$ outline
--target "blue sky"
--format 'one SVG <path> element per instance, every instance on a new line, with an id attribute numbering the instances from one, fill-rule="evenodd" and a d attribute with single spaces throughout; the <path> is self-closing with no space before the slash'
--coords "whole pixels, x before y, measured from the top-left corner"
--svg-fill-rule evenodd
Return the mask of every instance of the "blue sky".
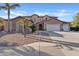
<path id="1" fill-rule="evenodd" d="M 26 16 L 34 14 L 43 15 L 56 16 L 61 20 L 64 21 L 68 21 L 68 22 L 73 20 L 73 19 L 75 15 L 75 14 L 79 12 L 79 6 L 78 8 L 79 4 L 77 3 L 20 3 L 20 7 L 15 9 L 11 10 L 11 18 L 13 18 L 17 16 L 25 16 L 26 14 Z M 7 17 L 7 11 L 5 10 L 0 10 L 0 17 L 8 18 Z M 0 4 L 0 5 L 4 5 L 5 4 Z"/>

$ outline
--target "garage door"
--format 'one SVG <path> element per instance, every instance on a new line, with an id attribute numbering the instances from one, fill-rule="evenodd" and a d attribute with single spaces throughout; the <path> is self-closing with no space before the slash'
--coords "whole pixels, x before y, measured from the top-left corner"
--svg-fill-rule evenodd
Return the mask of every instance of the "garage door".
<path id="1" fill-rule="evenodd" d="M 47 31 L 60 31 L 60 24 L 47 24 L 46 27 Z"/>
<path id="2" fill-rule="evenodd" d="M 63 30 L 65 31 L 69 31 L 70 29 L 68 24 L 63 24 Z"/>

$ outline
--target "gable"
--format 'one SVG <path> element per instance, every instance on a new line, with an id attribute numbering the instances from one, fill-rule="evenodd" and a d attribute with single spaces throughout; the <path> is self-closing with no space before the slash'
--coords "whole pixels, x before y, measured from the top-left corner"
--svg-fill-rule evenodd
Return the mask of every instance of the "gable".
<path id="1" fill-rule="evenodd" d="M 63 22 L 56 19 L 52 19 L 54 18 L 50 19 L 47 21 L 45 22 L 48 24 L 63 24 Z"/>

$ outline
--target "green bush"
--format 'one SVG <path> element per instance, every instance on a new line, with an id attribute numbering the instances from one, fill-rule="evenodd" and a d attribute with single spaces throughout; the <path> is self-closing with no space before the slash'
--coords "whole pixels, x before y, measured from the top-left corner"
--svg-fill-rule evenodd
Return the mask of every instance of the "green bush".
<path id="1" fill-rule="evenodd" d="M 31 31 L 34 32 L 36 31 L 36 25 L 34 24 L 29 27 L 33 30 Z"/>

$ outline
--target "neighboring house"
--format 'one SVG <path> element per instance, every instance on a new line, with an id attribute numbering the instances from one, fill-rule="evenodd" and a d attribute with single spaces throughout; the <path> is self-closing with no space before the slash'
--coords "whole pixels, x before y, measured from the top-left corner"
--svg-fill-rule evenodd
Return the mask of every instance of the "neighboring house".
<path id="1" fill-rule="evenodd" d="M 11 19 L 10 24 L 10 31 L 15 32 L 23 32 L 24 29 L 22 25 L 16 23 L 18 22 L 16 21 L 23 20 L 23 18 L 27 19 L 30 27 L 31 24 L 32 26 L 32 22 L 31 21 L 35 22 L 33 23 L 36 24 L 37 30 L 41 30 L 52 31 L 69 31 L 70 30 L 69 23 L 67 22 L 61 21 L 56 17 L 46 15 L 44 16 L 39 16 L 36 14 L 31 15 L 33 16 L 19 16 L 15 18 Z M 8 27 L 7 24 L 8 26 L 7 21 L 6 19 L 4 27 L 4 31 L 8 31 Z"/>

